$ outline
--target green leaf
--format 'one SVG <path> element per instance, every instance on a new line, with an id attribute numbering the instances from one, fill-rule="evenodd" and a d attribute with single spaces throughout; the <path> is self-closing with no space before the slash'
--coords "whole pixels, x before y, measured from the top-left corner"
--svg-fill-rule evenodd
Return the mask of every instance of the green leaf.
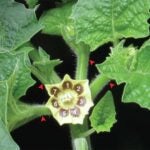
<path id="1" fill-rule="evenodd" d="M 3 51 L 8 51 L 13 50 L 17 48 L 26 42 L 30 40 L 32 36 L 42 29 L 42 26 L 37 22 L 34 10 L 32 9 L 28 9 L 22 4 L 15 2 L 12 0 L 1 0 L 0 3 L 0 50 Z"/>
<path id="2" fill-rule="evenodd" d="M 0 120 L 0 149 L 3 150 L 19 150 L 19 148 L 17 144 L 15 143 L 11 137 L 11 136 L 5 125 L 3 123 L 1 119 Z"/>
<path id="3" fill-rule="evenodd" d="M 149 25 L 147 21 L 150 15 L 149 11 L 150 7 L 148 4 L 149 4 L 149 0 L 142 0 L 144 1 L 138 0 L 105 0 L 78 0 L 74 8 L 71 16 L 74 21 L 75 25 L 74 24 L 77 34 L 77 42 L 84 42 L 89 45 L 90 45 L 92 51 L 93 50 L 94 50 L 99 46 L 109 41 L 115 42 L 119 39 L 123 37 L 132 37 L 136 38 L 148 36 L 149 34 Z"/>
<path id="4" fill-rule="evenodd" d="M 39 0 L 25 0 L 29 6 L 31 8 L 35 7 Z"/>
<path id="5" fill-rule="evenodd" d="M 29 47 L 22 47 L 22 48 L 16 51 L 12 52 L 6 52 L 0 53 L 0 73 L 1 71 L 0 80 L 0 132 L 0 149 L 5 150 L 18 150 L 19 148 L 13 141 L 9 133 L 11 131 L 17 128 L 33 119 L 42 115 L 50 115 L 50 112 L 48 108 L 44 105 L 32 105 L 26 104 L 20 101 L 19 98 L 24 95 L 26 91 L 34 82 L 31 77 L 31 71 L 30 69 L 31 65 L 29 61 L 28 54 L 28 52 L 32 49 Z"/>
<path id="6" fill-rule="evenodd" d="M 123 48 L 123 46 L 121 42 L 117 47 L 113 49 L 110 55 L 110 57 L 108 57 L 104 63 L 97 65 L 98 70 L 109 78 L 114 79 L 119 83 L 125 82 L 126 83 L 123 96 L 123 101 L 126 102 L 135 102 L 142 106 L 143 107 L 150 109 L 150 100 L 149 102 L 150 96 L 150 58 L 149 60 L 150 52 L 150 41 L 148 41 L 139 49 L 141 50 L 137 51 L 132 47 L 128 48 Z"/>
<path id="7" fill-rule="evenodd" d="M 108 91 L 106 94 L 98 103 L 94 108 L 92 113 L 90 117 L 91 125 L 96 131 L 96 132 L 100 133 L 98 132 L 109 132 L 111 128 L 116 121 L 115 116 L 116 115 L 115 108 L 111 92 Z"/>
<path id="8" fill-rule="evenodd" d="M 50 60 L 50 56 L 41 48 L 40 47 L 38 51 L 36 50 L 30 52 L 30 57 L 33 61 L 32 68 L 33 75 L 34 73 L 42 83 L 46 84 L 58 82 L 56 80 L 55 82 L 55 77 L 52 77 L 57 75 L 54 73 L 54 69 L 57 65 L 61 63 L 62 62 L 58 59 L 52 60 Z"/>
<path id="9" fill-rule="evenodd" d="M 44 25 L 44 27 L 42 31 L 44 33 L 57 35 L 61 35 L 62 34 L 61 30 L 66 26 L 67 26 L 68 23 L 70 23 L 70 19 L 69 17 L 71 13 L 73 3 L 69 3 L 64 5 L 63 5 L 60 7 L 52 9 L 44 13 L 40 18 L 40 23 Z"/>
<path id="10" fill-rule="evenodd" d="M 14 96 L 17 99 L 23 95 L 24 95 L 26 91 L 29 87 L 35 83 L 31 77 L 31 73 L 28 65 L 30 64 L 28 56 L 28 52 L 32 49 L 30 48 L 24 48 L 20 53 L 20 51 L 16 53 L 12 53 L 8 52 L 2 53 L 0 55 L 0 71 L 1 73 L 0 78 L 1 82 L 3 80 L 9 80 L 10 84 L 11 84 L 12 81 L 12 89 L 11 89 Z"/>
<path id="11" fill-rule="evenodd" d="M 0 117 L 4 124 L 6 125 L 7 123 L 7 106 L 8 92 L 8 86 L 6 81 L 0 81 L 0 90 L 1 88 L 0 93 Z"/>

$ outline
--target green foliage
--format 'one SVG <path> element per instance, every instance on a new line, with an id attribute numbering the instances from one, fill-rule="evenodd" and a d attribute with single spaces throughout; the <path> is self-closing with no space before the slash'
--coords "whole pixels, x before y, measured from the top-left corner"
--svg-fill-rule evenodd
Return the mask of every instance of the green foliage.
<path id="1" fill-rule="evenodd" d="M 38 23 L 36 19 L 34 10 L 30 9 L 26 9 L 23 4 L 18 3 L 13 1 L 14 0 L 1 0 L 0 3 L 0 44 L 0 51 L 8 51 L 13 50 L 17 48 L 26 42 L 29 41 L 32 36 L 40 30 L 42 29 L 42 26 Z"/>
<path id="2" fill-rule="evenodd" d="M 96 132 L 100 133 L 98 132 L 106 132 L 104 131 L 109 132 L 110 130 L 110 129 L 116 121 L 115 116 L 116 115 L 115 108 L 111 93 L 109 92 L 107 92 L 107 93 L 98 103 L 94 108 L 92 113 L 90 117 L 91 125 L 96 131 Z"/>
<path id="3" fill-rule="evenodd" d="M 19 150 L 19 148 L 17 144 L 15 143 L 11 137 L 9 132 L 6 127 L 1 120 L 0 118 L 0 148 L 3 150 Z"/>
<path id="4" fill-rule="evenodd" d="M 28 52 L 32 49 L 30 48 L 25 48 L 16 53 L 7 52 L 3 53 L 0 54 L 0 70 L 1 74 L 0 79 L 1 81 L 8 80 L 11 85 L 12 85 L 11 90 L 14 97 L 18 99 L 20 97 L 25 94 L 26 90 L 32 85 L 34 84 L 34 82 L 30 75 L 29 64 Z"/>
<path id="5" fill-rule="evenodd" d="M 73 3 L 70 3 L 63 5 L 57 8 L 55 8 L 46 12 L 40 17 L 40 21 L 41 23 L 44 27 L 42 31 L 44 33 L 56 35 L 62 35 L 62 30 L 63 30 L 65 26 L 67 26 L 70 22 L 69 16 L 71 15 L 72 7 Z"/>
<path id="6" fill-rule="evenodd" d="M 137 38 L 147 36 L 149 33 L 148 25 L 147 21 L 150 15 L 149 12 L 149 7 L 148 2 L 150 0 L 121 0 L 123 1 L 117 0 L 87 0 L 78 0 L 73 10 L 73 12 L 71 16 L 73 19 L 75 24 L 75 28 L 77 33 L 77 42 L 81 42 L 82 41 L 90 45 L 92 51 L 93 50 L 94 50 L 99 46 L 109 41 L 116 42 L 119 38 L 126 37 L 132 37 Z"/>
<path id="7" fill-rule="evenodd" d="M 147 41 L 140 49 L 139 51 L 132 47 L 126 48 L 124 48 L 121 42 L 117 47 L 112 49 L 111 54 L 106 60 L 104 63 L 97 65 L 99 71 L 111 79 L 115 79 L 118 83 L 122 83 L 124 82 L 126 83 L 125 90 L 123 96 L 123 101 L 126 102 L 135 102 L 142 106 L 143 107 L 150 109 L 150 101 L 149 103 L 150 95 L 150 58 L 149 60 L 150 52 L 150 41 Z"/>
<path id="8" fill-rule="evenodd" d="M 52 60 L 50 60 L 50 56 L 41 48 L 40 47 L 38 51 L 35 50 L 30 52 L 30 57 L 33 62 L 32 67 L 32 72 L 35 73 L 40 81 L 45 84 L 53 83 L 58 82 L 54 80 L 57 79 L 52 77 L 57 75 L 54 74 L 54 70 L 55 66 L 56 66 L 62 62 L 58 59 Z"/>
<path id="9" fill-rule="evenodd" d="M 117 43 L 122 38 L 126 38 L 130 37 L 139 38 L 144 37 L 149 35 L 149 25 L 147 20 L 150 18 L 149 8 L 150 10 L 150 0 L 121 0 L 100 0 L 69 0 L 55 1 L 56 7 L 45 12 L 41 15 L 39 21 L 36 18 L 35 13 L 35 9 L 28 9 L 23 4 L 15 2 L 14 0 L 1 0 L 0 3 L 0 90 L 0 150 L 19 150 L 19 148 L 10 136 L 10 132 L 15 129 L 41 115 L 50 115 L 49 109 L 44 105 L 32 105 L 21 102 L 20 99 L 35 82 L 31 77 L 31 73 L 40 81 L 45 84 L 53 84 L 61 82 L 59 77 L 55 71 L 55 67 L 61 63 L 60 59 L 51 60 L 49 55 L 40 47 L 39 50 L 35 50 L 29 42 L 34 35 L 41 30 L 44 33 L 54 35 L 62 36 L 63 38 L 73 51 L 77 57 L 77 64 L 75 74 L 75 80 L 79 79 L 81 80 L 87 78 L 88 68 L 88 64 L 90 53 L 103 44 L 109 42 L 113 42 L 113 47 L 110 54 L 102 64 L 98 64 L 97 67 L 100 73 L 92 82 L 90 86 L 93 100 L 105 84 L 112 79 L 116 80 L 118 84 L 125 83 L 125 87 L 122 100 L 124 102 L 136 102 L 141 106 L 150 109 L 150 58 L 150 41 L 145 42 L 139 50 L 133 46 L 124 47 L 123 42 Z M 115 108 L 111 93 L 107 92 L 94 108 L 90 118 L 92 129 L 88 131 L 88 116 L 84 118 L 84 122 L 82 125 L 70 126 L 73 146 L 74 149 L 91 150 L 89 140 L 84 137 L 89 135 L 94 129 L 98 132 L 109 132 L 111 128 L 116 121 L 115 116 L 116 115 Z M 38 2 L 38 0 L 26 0 L 29 8 L 33 8 Z"/>
<path id="10" fill-rule="evenodd" d="M 30 8 L 32 8 L 36 6 L 36 3 L 37 5 L 39 0 L 26 0 L 26 1 Z"/>

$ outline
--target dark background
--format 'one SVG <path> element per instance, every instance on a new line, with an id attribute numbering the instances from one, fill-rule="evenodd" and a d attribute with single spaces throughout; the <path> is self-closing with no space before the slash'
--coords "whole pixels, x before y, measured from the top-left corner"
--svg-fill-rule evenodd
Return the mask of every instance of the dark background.
<path id="1" fill-rule="evenodd" d="M 124 84 L 115 87 L 111 90 L 113 94 L 116 107 L 117 116 L 116 117 L 118 121 L 114 125 L 111 129 L 110 133 L 105 132 L 98 134 L 93 134 L 91 137 L 92 144 L 93 146 L 93 150 L 150 150 L 150 112 L 146 109 L 140 108 L 140 106 L 134 103 L 126 104 L 121 103 L 121 96 L 124 86 Z M 47 122 L 41 122 L 41 118 L 38 118 L 21 127 L 17 129 L 11 133 L 14 139 L 22 150 L 71 150 L 69 128 L 66 124 L 60 127 L 56 121 L 51 117 L 45 116 Z M 40 46 L 50 54 L 51 59 L 55 59 L 60 58 L 64 62 L 55 68 L 59 74 L 62 78 L 67 72 L 72 77 L 74 77 L 74 71 L 76 62 L 76 58 L 70 49 L 66 44 L 62 38 L 58 36 L 51 36 L 39 33 L 33 37 L 31 41 L 36 47 Z M 27 91 L 26 95 L 22 97 L 22 101 L 33 104 L 34 103 L 39 103 L 41 104 L 47 102 L 48 96 L 45 90 L 41 90 L 37 87 L 41 84 L 34 76 L 32 77 L 38 82 Z M 104 61 L 109 52 L 109 47 L 113 45 L 110 42 L 98 48 L 98 49 L 90 54 L 90 58 L 96 62 L 94 63 L 100 63 Z M 56 6 L 56 1 L 52 0 L 39 0 L 40 6 L 36 13 L 38 18 L 45 10 L 53 8 Z M 136 46 L 136 47 L 140 47 L 144 41 L 150 37 L 139 39 L 131 39 L 133 38 L 126 39 L 125 46 L 132 44 Z M 90 80 L 98 73 L 94 65 L 89 65 L 89 78 Z M 98 96 L 97 101 L 102 97 L 107 90 L 110 90 L 108 84 Z M 27 6 L 23 1 L 19 0 L 22 2 Z"/>

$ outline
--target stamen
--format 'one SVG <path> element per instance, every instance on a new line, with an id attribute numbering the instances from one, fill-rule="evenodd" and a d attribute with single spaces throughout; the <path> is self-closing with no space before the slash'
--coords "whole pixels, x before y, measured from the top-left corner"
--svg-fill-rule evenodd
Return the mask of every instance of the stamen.
<path id="1" fill-rule="evenodd" d="M 74 109 L 70 109 L 70 114 L 74 117 L 78 117 L 80 114 L 80 109 L 77 107 L 72 108 Z"/>
<path id="2" fill-rule="evenodd" d="M 71 82 L 69 81 L 65 81 L 62 86 L 64 89 L 72 89 L 73 86 Z"/>
<path id="3" fill-rule="evenodd" d="M 58 108 L 59 108 L 59 105 L 56 99 L 53 99 L 52 102 L 53 107 Z"/>
<path id="4" fill-rule="evenodd" d="M 64 109 L 60 109 L 60 111 L 59 112 L 61 117 L 67 117 L 69 113 L 69 111 Z"/>
<path id="5" fill-rule="evenodd" d="M 74 86 L 74 90 L 79 94 L 81 94 L 83 91 L 83 86 L 82 88 L 81 84 L 77 84 Z"/>
<path id="6" fill-rule="evenodd" d="M 60 91 L 59 88 L 55 87 L 52 87 L 50 91 L 51 95 L 57 96 L 57 95 L 59 92 Z"/>
<path id="7" fill-rule="evenodd" d="M 86 102 L 85 96 L 84 98 L 83 96 L 78 98 L 80 99 L 78 100 L 77 105 L 82 106 L 84 106 Z"/>

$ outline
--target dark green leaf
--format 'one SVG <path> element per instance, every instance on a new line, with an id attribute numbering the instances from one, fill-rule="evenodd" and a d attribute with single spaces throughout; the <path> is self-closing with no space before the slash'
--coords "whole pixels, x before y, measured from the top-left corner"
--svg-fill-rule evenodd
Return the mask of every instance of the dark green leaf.
<path id="1" fill-rule="evenodd" d="M 6 127 L 3 123 L 1 119 L 0 120 L 0 149 L 3 150 L 19 150 L 19 148 L 16 143 L 15 143 L 11 137 L 9 132 Z"/>
<path id="2" fill-rule="evenodd" d="M 24 43 L 30 40 L 31 37 L 39 31 L 42 27 L 37 21 L 36 18 L 34 10 L 25 8 L 26 7 L 22 4 L 15 2 L 12 0 L 1 0 L 0 3 L 0 47 L 1 51 L 9 51 L 17 48 L 23 44 Z"/>
<path id="3" fill-rule="evenodd" d="M 11 88 L 14 97 L 18 99 L 20 96 L 24 95 L 26 91 L 30 86 L 34 84 L 34 82 L 30 75 L 31 73 L 28 65 L 30 64 L 29 62 L 28 53 L 31 48 L 24 48 L 24 50 L 20 52 L 16 53 L 11 53 L 7 52 L 3 53 L 0 54 L 0 70 L 1 74 L 0 76 L 0 80 L 9 80 L 9 83 L 13 82 L 11 86 L 12 90 Z"/>

